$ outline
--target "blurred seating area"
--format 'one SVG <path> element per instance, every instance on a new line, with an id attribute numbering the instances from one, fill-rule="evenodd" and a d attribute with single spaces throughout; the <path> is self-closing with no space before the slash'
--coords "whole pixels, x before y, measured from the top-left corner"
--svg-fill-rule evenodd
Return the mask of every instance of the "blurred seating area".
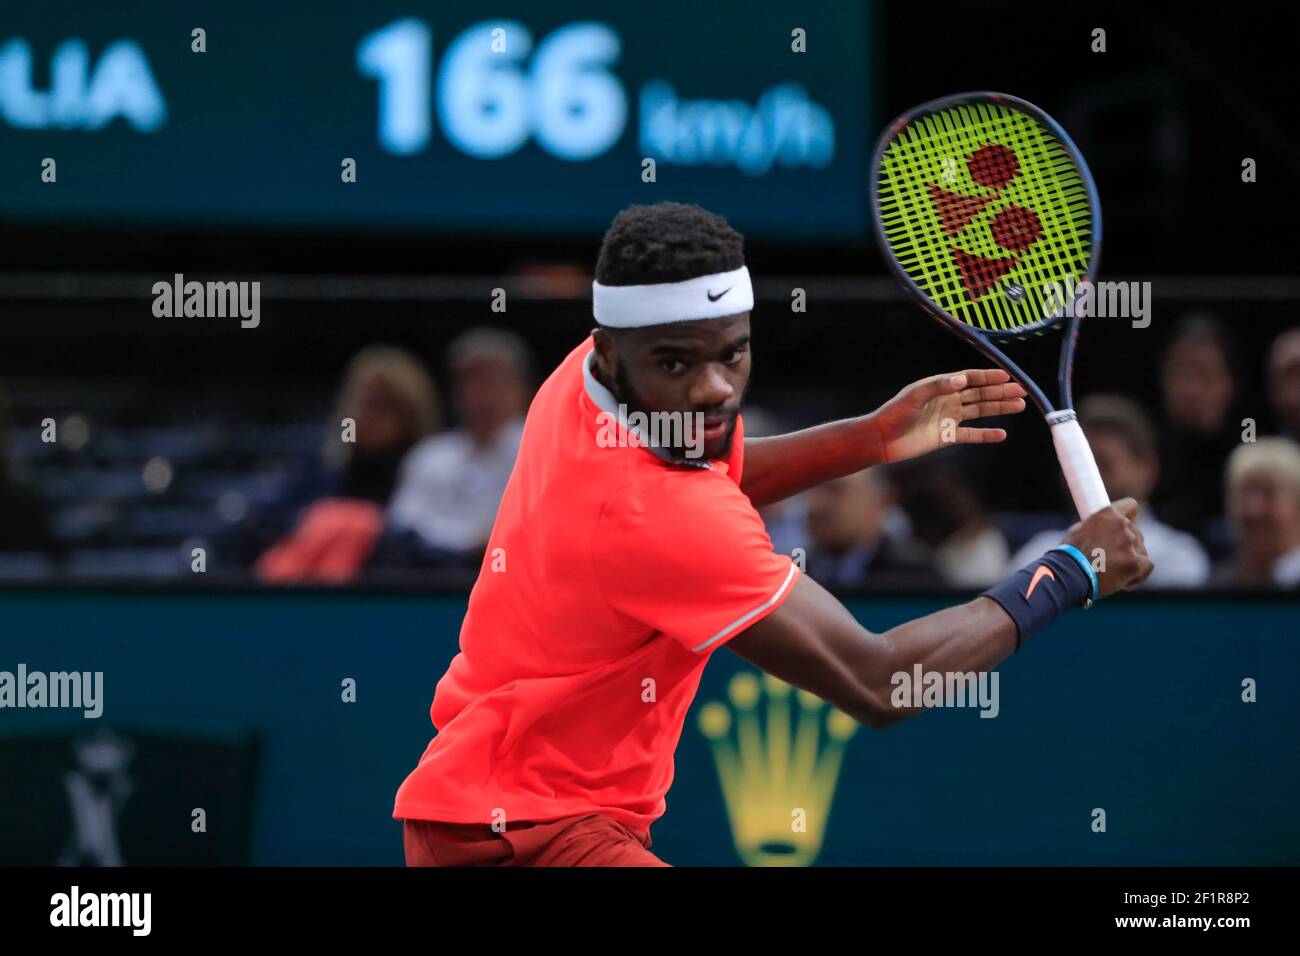
<path id="1" fill-rule="evenodd" d="M 526 338 L 505 328 L 473 327 L 434 355 L 376 342 L 355 352 L 332 389 L 316 381 L 206 382 L 184 389 L 138 377 L 8 377 L 0 382 L 0 582 L 189 581 L 291 585 L 399 584 L 466 586 L 476 575 L 521 435 L 524 412 L 544 369 Z M 1141 528 L 1157 566 L 1148 588 L 1268 588 L 1300 585 L 1300 329 L 1273 335 L 1263 353 L 1240 349 L 1224 322 L 1194 311 L 1177 324 L 1151 362 L 1161 403 L 1140 402 L 1118 390 L 1082 395 L 1077 408 L 1111 496 L 1138 499 Z M 1030 462 L 1006 449 L 954 448 L 916 461 L 850 476 L 763 510 L 775 549 L 800 556 L 808 572 L 830 587 L 851 590 L 970 590 L 987 586 L 1059 541 L 1073 520 L 1066 497 L 1041 487 L 1059 478 L 1043 433 L 1040 459 Z M 746 406 L 747 435 L 773 434 L 817 421 L 823 396 L 816 386 L 790 385 Z M 1263 376 L 1270 407 L 1267 420 L 1242 419 L 1234 397 L 1251 375 Z M 1005 506 L 1025 499 L 1025 511 Z"/>
<path id="2" fill-rule="evenodd" d="M 189 547 L 208 547 L 231 534 L 251 513 L 274 504 L 303 475 L 322 447 L 323 398 L 311 389 L 275 388 L 263 396 L 234 388 L 185 395 L 183 407 L 172 392 L 143 383 L 99 382 L 91 386 L 72 381 L 10 379 L 3 386 L 6 394 L 4 480 L 0 497 L 0 577 L 41 578 L 56 572 L 79 578 L 170 577 L 190 573 Z M 14 420 L 34 424 L 14 429 Z"/>
<path id="3" fill-rule="evenodd" d="M 0 385 L 0 581 L 186 579 L 202 572 L 209 580 L 254 579 L 271 584 L 345 584 L 362 577 L 407 581 L 422 577 L 462 585 L 477 569 L 515 454 L 531 389 L 531 359 L 523 340 L 508 332 L 480 328 L 458 338 L 449 349 L 449 403 L 456 411 L 455 427 L 442 428 L 442 401 L 420 357 L 383 344 L 365 347 L 353 358 L 333 399 L 318 387 L 285 383 L 184 390 L 115 381 L 94 384 L 13 378 Z"/>

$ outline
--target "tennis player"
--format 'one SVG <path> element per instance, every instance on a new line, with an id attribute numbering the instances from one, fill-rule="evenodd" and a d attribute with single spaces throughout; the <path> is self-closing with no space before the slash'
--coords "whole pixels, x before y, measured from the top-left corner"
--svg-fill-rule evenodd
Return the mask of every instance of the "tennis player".
<path id="1" fill-rule="evenodd" d="M 593 286 L 595 329 L 544 382 L 529 409 L 516 465 L 507 485 L 461 631 L 459 652 L 437 685 L 430 714 L 437 733 L 397 793 L 393 817 L 403 820 L 408 865 L 666 865 L 651 852 L 650 824 L 665 812 L 676 743 L 709 656 L 724 646 L 762 670 L 820 697 L 867 726 L 885 727 L 917 711 L 891 706 L 891 675 L 920 665 L 937 672 L 990 670 L 1066 610 L 1143 581 L 1151 571 L 1131 500 L 1118 502 L 1071 528 L 1062 544 L 972 601 L 873 635 L 843 605 L 773 548 L 756 508 L 875 464 L 911 458 L 941 447 L 945 418 L 959 423 L 1023 410 L 1025 391 L 1000 369 L 941 374 L 912 384 L 872 414 L 777 437 L 745 440 L 739 406 L 750 376 L 753 295 L 740 236 L 723 219 L 696 206 L 663 203 L 629 208 L 617 216 L 604 237 Z M 644 423 L 674 414 L 703 422 L 668 443 L 647 431 Z M 962 424 L 951 437 L 962 443 L 1001 442 L 1005 431 Z M 1095 574 L 1087 556 L 1104 549 L 1105 573 Z"/>

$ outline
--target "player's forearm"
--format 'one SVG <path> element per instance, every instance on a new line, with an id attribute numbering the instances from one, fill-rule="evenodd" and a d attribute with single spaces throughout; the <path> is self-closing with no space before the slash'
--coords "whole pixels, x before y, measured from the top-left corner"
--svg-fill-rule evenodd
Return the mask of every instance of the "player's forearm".
<path id="1" fill-rule="evenodd" d="M 940 674 L 944 687 L 949 686 L 948 675 L 987 672 L 1011 654 L 1023 643 L 1070 609 L 1100 596 L 1099 583 L 1082 553 L 1069 544 L 1047 552 L 970 603 L 941 611 L 899 626 L 870 641 L 858 641 L 865 674 L 871 675 L 865 699 L 876 706 L 876 726 L 887 726 L 918 711 L 894 706 L 888 695 L 898 674 L 913 674 L 919 666 L 923 674 Z"/>
<path id="2" fill-rule="evenodd" d="M 969 603 L 953 607 L 904 623 L 881 634 L 871 636 L 873 646 L 863 652 L 862 673 L 870 675 L 869 700 L 873 701 L 873 726 L 886 726 L 921 712 L 918 708 L 894 707 L 891 698 L 898 683 L 895 675 L 906 674 L 910 681 L 918 664 L 923 674 L 937 673 L 944 676 L 945 686 L 948 674 L 989 672 L 1014 652 L 1016 647 L 1016 627 L 1010 616 L 994 601 L 986 597 L 979 597 Z"/>
<path id="3" fill-rule="evenodd" d="M 756 507 L 784 499 L 815 486 L 856 472 L 881 462 L 881 441 L 870 416 L 860 416 L 777 436 L 746 439 L 744 449 L 745 459 L 741 487 Z"/>
<path id="4" fill-rule="evenodd" d="M 1100 594 L 1091 571 L 1085 569 L 1086 559 L 1072 545 L 1052 550 L 971 601 L 897 626 L 877 635 L 867 630 L 842 603 L 811 578 L 801 574 L 780 608 L 729 641 L 732 650 L 760 669 L 822 698 L 858 721 L 873 727 L 886 727 L 919 711 L 914 707 L 894 706 L 900 674 L 913 681 L 918 666 L 924 674 L 939 674 L 947 688 L 950 675 L 988 672 L 1063 613 Z M 1088 521 L 1108 520 L 1104 514 Z"/>
<path id="5" fill-rule="evenodd" d="M 866 726 L 886 727 L 916 711 L 893 708 L 891 701 L 896 673 L 912 674 L 917 663 L 927 670 L 961 672 L 988 670 L 1014 651 L 1017 631 L 1012 619 L 994 601 L 983 597 L 902 625 L 880 634 L 868 632 L 844 605 L 812 579 L 801 575 L 783 606 L 730 641 L 730 649 L 761 670 L 820 697 Z"/>

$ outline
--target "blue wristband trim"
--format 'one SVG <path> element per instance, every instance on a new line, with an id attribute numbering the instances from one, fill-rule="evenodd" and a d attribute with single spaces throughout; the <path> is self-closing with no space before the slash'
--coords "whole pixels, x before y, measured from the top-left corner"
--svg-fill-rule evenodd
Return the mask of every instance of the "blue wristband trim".
<path id="1" fill-rule="evenodd" d="M 1077 548 L 1068 544 L 1063 544 L 1051 550 L 1062 551 L 1074 558 L 1087 575 L 1091 584 L 1091 601 L 1100 600 L 1100 592 L 1099 581 L 1094 570 L 1085 555 Z"/>

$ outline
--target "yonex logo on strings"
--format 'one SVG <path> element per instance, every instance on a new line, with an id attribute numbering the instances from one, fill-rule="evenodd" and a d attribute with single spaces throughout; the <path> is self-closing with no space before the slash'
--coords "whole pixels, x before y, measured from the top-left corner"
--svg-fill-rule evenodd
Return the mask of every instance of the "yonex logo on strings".
<path id="1" fill-rule="evenodd" d="M 1020 262 L 1020 256 L 1042 236 L 1042 222 L 1033 210 L 1012 203 L 998 211 L 989 224 L 991 236 L 998 246 L 1015 254 L 1007 258 L 995 259 L 967 252 L 953 244 L 951 252 L 969 299 L 975 302 Z M 951 192 L 934 183 L 926 183 L 942 227 L 949 237 L 956 238 L 996 199 L 997 195 L 969 195 Z M 1020 172 L 1019 162 L 1013 150 L 1003 145 L 990 143 L 982 146 L 966 157 L 967 170 L 973 182 L 1001 193 Z M 1013 286 L 1008 292 L 1015 302 L 1024 295 L 1023 287 Z M 1011 290 L 1019 290 L 1019 298 Z"/>
<path id="2" fill-rule="evenodd" d="M 1071 308 L 1082 317 L 1129 317 L 1135 329 L 1150 326 L 1151 282 L 1095 282 L 1070 276 L 1062 281 L 1045 283 L 1042 288 L 1043 319 L 1058 318 Z M 1019 264 L 1022 255 L 1038 241 L 1044 229 L 1035 211 L 1013 203 L 998 211 L 989 222 L 990 236 L 996 244 L 1014 255 L 997 259 L 970 253 L 954 245 L 950 249 L 969 300 L 977 301 Z M 943 229 L 948 236 L 956 239 L 998 196 L 994 195 L 968 195 L 949 191 L 934 183 L 926 183 Z M 1000 193 L 1020 174 L 1019 162 L 1013 150 L 999 144 L 985 144 L 965 158 L 971 180 Z M 1002 292 L 1014 305 L 1023 302 L 1028 294 L 1022 285 L 1012 282 Z M 953 181 L 955 162 L 946 157 L 942 179 Z"/>

